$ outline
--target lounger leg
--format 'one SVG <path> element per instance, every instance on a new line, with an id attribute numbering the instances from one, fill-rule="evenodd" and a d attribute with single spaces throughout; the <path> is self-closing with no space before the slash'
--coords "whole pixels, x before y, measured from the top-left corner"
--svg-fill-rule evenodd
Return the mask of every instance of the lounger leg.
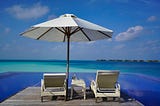
<path id="1" fill-rule="evenodd" d="M 73 95 L 73 86 L 71 86 L 71 95 L 70 99 L 72 99 Z"/>
<path id="2" fill-rule="evenodd" d="M 102 102 L 103 98 L 99 97 L 96 97 L 96 99 L 95 97 L 96 103 L 100 102 L 100 99 Z"/>
<path id="3" fill-rule="evenodd" d="M 121 102 L 121 100 L 119 96 L 118 98 L 118 102 Z"/>
<path id="4" fill-rule="evenodd" d="M 66 96 L 64 96 L 64 101 L 66 101 L 66 98 L 65 100 Z"/>
<path id="5" fill-rule="evenodd" d="M 95 100 L 96 104 L 98 102 L 98 98 L 96 96 Z"/>
<path id="6" fill-rule="evenodd" d="M 84 89 L 84 100 L 86 100 L 86 89 Z"/>
<path id="7" fill-rule="evenodd" d="M 41 102 L 43 102 L 43 96 L 41 96 Z"/>
<path id="8" fill-rule="evenodd" d="M 91 91 L 91 86 L 89 86 L 89 91 Z"/>
<path id="9" fill-rule="evenodd" d="M 84 101 L 86 98 L 86 88 L 84 87 L 83 86 L 82 91 L 84 94 Z"/>

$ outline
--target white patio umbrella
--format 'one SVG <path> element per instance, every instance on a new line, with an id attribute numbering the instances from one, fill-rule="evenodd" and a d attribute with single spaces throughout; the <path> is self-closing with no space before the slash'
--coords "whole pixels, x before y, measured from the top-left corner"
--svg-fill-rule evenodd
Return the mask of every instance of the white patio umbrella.
<path id="1" fill-rule="evenodd" d="M 20 34 L 23 36 L 24 36 L 38 40 L 44 40 L 52 42 L 67 42 L 67 70 L 66 75 L 67 73 L 66 84 L 66 92 L 67 94 L 66 99 L 67 101 L 68 91 L 68 87 L 69 69 L 69 54 L 70 42 L 73 41 L 92 41 L 102 39 L 107 39 L 112 37 L 112 35 L 113 31 L 103 27 L 89 22 L 79 18 L 72 14 L 66 14 L 62 15 L 58 18 L 41 23 L 33 26 L 28 30 Z"/>

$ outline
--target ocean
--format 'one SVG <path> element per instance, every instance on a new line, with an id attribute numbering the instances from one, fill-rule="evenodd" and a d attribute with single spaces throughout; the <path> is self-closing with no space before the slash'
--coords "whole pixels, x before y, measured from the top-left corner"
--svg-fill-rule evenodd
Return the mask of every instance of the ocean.
<path id="1" fill-rule="evenodd" d="M 77 77 L 84 79 L 88 87 L 90 85 L 90 81 L 94 79 L 95 79 L 97 69 L 98 70 L 119 70 L 120 74 L 118 82 L 120 83 L 121 87 L 121 91 L 138 100 L 147 106 L 158 106 L 160 103 L 160 63 L 152 62 L 120 62 L 98 61 L 87 61 L 74 60 L 70 61 L 70 80 L 72 75 L 76 73 Z M 44 72 L 66 72 L 66 61 L 64 60 L 1 60 L 0 63 L 0 102 L 4 100 L 10 96 L 25 88 L 29 86 L 40 86 L 40 80 L 42 77 Z M 9 90 L 7 92 L 6 89 L 8 89 Z M 16 82 L 18 81 L 19 83 Z"/>
<path id="2" fill-rule="evenodd" d="M 70 61 L 70 72 L 95 72 L 98 70 L 118 70 L 122 73 L 133 73 L 145 75 L 151 77 L 160 78 L 160 63 L 148 62 L 118 62 L 100 61 L 87 61 L 74 60 Z M 8 60 L 1 60 L 0 63 L 0 73 L 7 72 L 66 72 L 66 61 L 64 60 L 53 60 L 55 61 L 47 60 Z"/>

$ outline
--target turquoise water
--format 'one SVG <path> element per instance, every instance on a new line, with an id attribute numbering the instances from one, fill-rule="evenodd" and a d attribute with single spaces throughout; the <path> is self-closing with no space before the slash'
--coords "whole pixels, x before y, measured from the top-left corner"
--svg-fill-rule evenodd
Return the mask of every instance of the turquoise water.
<path id="1" fill-rule="evenodd" d="M 133 73 L 145 75 L 152 77 L 158 78 L 159 80 L 160 76 L 160 63 L 155 63 L 137 62 L 111 62 L 103 61 L 105 62 L 97 61 L 70 61 L 70 72 L 95 72 L 98 70 L 120 70 L 121 73 Z M 65 72 L 66 70 L 66 61 L 28 61 L 19 61 L 13 60 L 11 61 L 0 61 L 0 73 L 7 72 Z"/>

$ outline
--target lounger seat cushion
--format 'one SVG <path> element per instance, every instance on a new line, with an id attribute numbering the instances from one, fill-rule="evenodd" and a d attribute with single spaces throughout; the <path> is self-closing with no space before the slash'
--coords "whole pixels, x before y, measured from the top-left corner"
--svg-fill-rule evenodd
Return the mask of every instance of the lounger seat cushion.
<path id="1" fill-rule="evenodd" d="M 115 93 L 115 90 L 97 90 L 98 93 Z"/>
<path id="2" fill-rule="evenodd" d="M 61 87 L 62 88 L 58 87 L 58 88 L 53 87 L 49 87 L 47 88 L 43 91 L 48 92 L 61 92 L 65 90 L 65 89 Z"/>

